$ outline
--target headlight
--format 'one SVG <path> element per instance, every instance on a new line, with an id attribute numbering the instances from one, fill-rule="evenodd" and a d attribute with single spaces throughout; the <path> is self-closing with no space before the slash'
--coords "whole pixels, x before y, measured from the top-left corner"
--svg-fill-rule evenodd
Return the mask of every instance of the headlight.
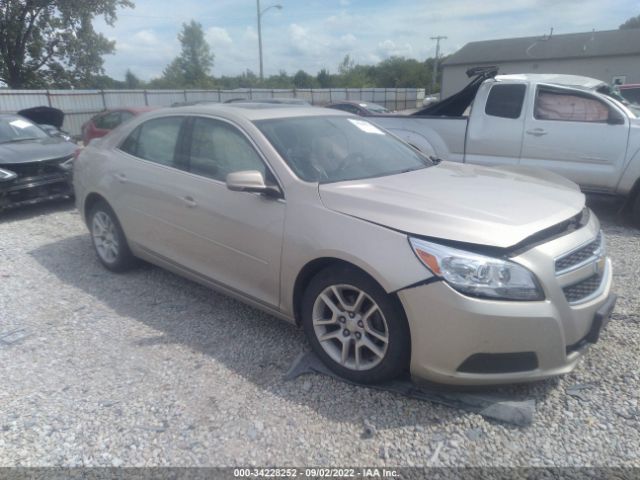
<path id="1" fill-rule="evenodd" d="M 532 272 L 522 266 L 510 261 L 486 256 L 437 244 L 414 238 L 410 238 L 410 242 L 416 255 L 427 268 L 436 276 L 443 279 L 452 287 L 463 294 L 476 297 L 507 300 L 538 301 L 544 299 L 544 295 Z"/>
<path id="2" fill-rule="evenodd" d="M 0 182 L 13 180 L 17 178 L 17 174 L 13 172 L 8 170 L 0 169 Z"/>
<path id="3" fill-rule="evenodd" d="M 65 160 L 59 164 L 58 163 L 59 168 L 60 168 L 65 171 L 70 172 L 73 168 L 74 161 L 77 156 L 77 153 Z"/>

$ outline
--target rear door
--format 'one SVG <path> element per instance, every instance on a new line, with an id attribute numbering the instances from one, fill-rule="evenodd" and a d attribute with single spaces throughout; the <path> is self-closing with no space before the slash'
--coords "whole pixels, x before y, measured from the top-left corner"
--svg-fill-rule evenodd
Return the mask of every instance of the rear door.
<path id="1" fill-rule="evenodd" d="M 474 102 L 468 124 L 465 155 L 465 161 L 472 164 L 489 165 L 513 165 L 518 163 L 520 157 L 524 124 L 524 103 L 527 87 L 524 83 L 487 82 L 480 89 Z"/>
<path id="2" fill-rule="evenodd" d="M 114 179 L 111 199 L 128 238 L 136 247 L 144 249 L 180 264 L 187 258 L 184 251 L 188 246 L 184 243 L 187 237 L 176 224 L 176 218 L 189 210 L 189 192 L 179 181 L 186 168 L 185 158 L 183 154 L 183 137 L 187 119 L 182 116 L 170 116 L 148 120 L 135 129 L 114 153 L 111 172 Z"/>
<path id="3" fill-rule="evenodd" d="M 625 162 L 629 129 L 629 121 L 626 115 L 611 103 L 589 92 L 552 86 L 539 85 L 531 94 L 530 108 L 526 115 L 521 164 L 548 169 L 574 181 L 586 190 L 607 192 L 615 189 Z"/>

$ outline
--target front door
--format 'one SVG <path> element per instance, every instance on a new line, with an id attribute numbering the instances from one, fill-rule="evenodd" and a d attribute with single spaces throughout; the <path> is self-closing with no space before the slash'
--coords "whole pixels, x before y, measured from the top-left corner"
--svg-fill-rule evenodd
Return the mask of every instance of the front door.
<path id="1" fill-rule="evenodd" d="M 532 111 L 527 112 L 522 152 L 521 164 L 551 170 L 577 183 L 587 191 L 614 191 L 617 184 L 625 161 L 629 131 L 629 121 L 621 111 L 591 93 L 553 87 L 539 86 L 537 91 L 530 93 L 536 97 L 529 103 L 533 105 Z"/>
<path id="2" fill-rule="evenodd" d="M 260 171 L 268 181 L 275 182 L 273 175 L 259 152 L 247 136 L 235 126 L 225 121 L 204 117 L 196 117 L 191 120 L 189 132 L 186 139 L 189 173 L 183 173 L 177 181 L 189 202 L 181 215 L 174 219 L 175 224 L 188 235 L 188 261 L 190 268 L 215 281 L 272 306 L 279 306 L 279 282 L 285 211 L 284 199 L 264 196 L 259 194 L 231 191 L 225 186 L 228 173 L 251 170 Z"/>

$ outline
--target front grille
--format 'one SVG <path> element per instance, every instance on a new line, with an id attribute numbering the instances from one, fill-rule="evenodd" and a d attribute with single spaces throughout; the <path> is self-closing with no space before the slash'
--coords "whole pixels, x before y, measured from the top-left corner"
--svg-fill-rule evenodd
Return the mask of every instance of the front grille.
<path id="1" fill-rule="evenodd" d="M 18 178 L 23 178 L 38 177 L 53 174 L 58 174 L 62 171 L 59 165 L 70 158 L 71 156 L 45 161 L 2 165 L 1 167 L 17 174 Z"/>
<path id="2" fill-rule="evenodd" d="M 577 303 L 591 296 L 599 289 L 602 282 L 603 276 L 602 274 L 594 274 L 594 275 L 573 285 L 563 288 L 564 295 L 569 303 Z"/>
<path id="3" fill-rule="evenodd" d="M 594 241 L 560 258 L 555 261 L 555 270 L 556 274 L 561 274 L 574 268 L 588 263 L 591 259 L 596 259 L 602 255 L 603 239 L 601 231 Z"/>

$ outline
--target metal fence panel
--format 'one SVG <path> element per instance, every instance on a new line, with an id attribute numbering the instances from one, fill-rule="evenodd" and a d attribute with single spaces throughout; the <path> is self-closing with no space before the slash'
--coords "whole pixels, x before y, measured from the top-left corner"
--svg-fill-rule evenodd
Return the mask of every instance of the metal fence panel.
<path id="1" fill-rule="evenodd" d="M 109 90 L 104 92 L 104 107 L 108 109 L 121 107 L 125 106 L 130 107 L 142 107 L 148 105 L 144 91 L 135 90 L 129 91 Z"/>
<path id="2" fill-rule="evenodd" d="M 13 113 L 26 108 L 47 105 L 59 108 L 65 112 L 64 129 L 74 135 L 80 135 L 82 125 L 94 115 L 106 109 L 123 107 L 152 106 L 165 107 L 177 104 L 206 101 L 215 102 L 223 102 L 234 99 L 299 98 L 316 105 L 325 105 L 331 102 L 346 100 L 375 102 L 394 110 L 413 108 L 421 104 L 425 96 L 425 90 L 413 88 L 401 89 L 369 88 L 359 89 L 333 88 L 331 89 L 246 89 L 224 90 L 39 90 L 0 90 L 0 112 L 9 112 Z"/>
<path id="3" fill-rule="evenodd" d="M 36 106 L 47 105 L 50 103 L 49 102 L 46 90 L 0 90 L 0 112 L 5 112 L 14 113 L 20 110 Z"/>

